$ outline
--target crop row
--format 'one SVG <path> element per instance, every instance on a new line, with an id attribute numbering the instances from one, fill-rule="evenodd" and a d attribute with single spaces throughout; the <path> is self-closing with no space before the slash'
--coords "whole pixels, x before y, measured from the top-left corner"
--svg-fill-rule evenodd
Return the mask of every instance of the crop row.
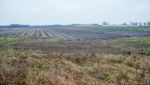
<path id="1" fill-rule="evenodd" d="M 150 32 L 142 31 L 134 31 L 120 30 L 116 30 L 100 29 L 74 29 L 76 28 L 72 29 L 57 28 L 53 29 L 55 28 L 34 28 L 28 29 L 30 28 L 22 29 L 24 28 L 17 29 L 17 28 L 15 29 L 0 29 L 0 35 L 16 35 L 21 37 L 32 38 L 37 38 L 46 39 L 50 38 L 55 39 L 70 40 L 79 39 L 94 39 L 96 38 L 105 39 L 117 37 L 132 36 L 137 36 L 150 35 Z"/>

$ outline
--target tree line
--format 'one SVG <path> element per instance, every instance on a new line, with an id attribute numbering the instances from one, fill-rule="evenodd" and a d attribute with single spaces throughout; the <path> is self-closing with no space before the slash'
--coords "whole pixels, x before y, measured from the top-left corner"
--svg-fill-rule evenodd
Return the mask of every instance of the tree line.
<path id="1" fill-rule="evenodd" d="M 128 22 L 130 23 L 125 22 L 119 25 L 126 26 L 150 26 L 150 21 L 146 22 Z M 102 23 L 103 26 L 107 26 L 112 25 L 108 22 L 105 21 L 103 22 Z"/>

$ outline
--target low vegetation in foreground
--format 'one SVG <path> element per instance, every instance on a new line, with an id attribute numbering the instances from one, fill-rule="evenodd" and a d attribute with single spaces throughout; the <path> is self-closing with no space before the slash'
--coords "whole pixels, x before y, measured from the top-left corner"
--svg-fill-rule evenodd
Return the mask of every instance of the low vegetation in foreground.
<path id="1" fill-rule="evenodd" d="M 0 54 L 0 84 L 3 85 L 56 85 L 149 85 L 150 83 L 150 57 L 145 55 L 131 56 L 116 55 L 110 54 L 104 54 L 92 53 L 87 54 L 82 52 L 78 53 L 67 53 L 61 54 L 57 53 L 49 54 L 43 54 L 39 52 L 33 52 L 8 50 L 6 51 L 1 51 Z"/>

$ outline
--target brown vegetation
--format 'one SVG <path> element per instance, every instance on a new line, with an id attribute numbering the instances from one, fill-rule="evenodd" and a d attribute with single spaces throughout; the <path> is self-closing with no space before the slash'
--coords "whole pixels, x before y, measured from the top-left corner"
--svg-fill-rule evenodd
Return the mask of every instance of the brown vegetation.
<path id="1" fill-rule="evenodd" d="M 150 83 L 150 56 L 144 56 L 140 55 L 136 56 L 128 56 L 108 54 L 90 53 L 87 54 L 83 52 L 70 53 L 66 53 L 62 54 L 58 53 L 44 54 L 40 52 L 36 52 L 30 51 L 31 52 L 21 51 L 10 50 L 6 51 L 1 51 L 0 54 L 0 84 L 3 85 L 149 85 Z"/>

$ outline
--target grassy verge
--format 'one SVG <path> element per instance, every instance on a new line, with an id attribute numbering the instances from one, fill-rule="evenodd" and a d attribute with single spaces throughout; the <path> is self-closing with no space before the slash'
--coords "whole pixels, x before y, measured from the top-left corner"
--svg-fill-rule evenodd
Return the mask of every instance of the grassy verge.
<path id="1" fill-rule="evenodd" d="M 0 44 L 6 44 L 19 41 L 23 40 L 24 39 L 16 36 L 0 36 Z"/>

